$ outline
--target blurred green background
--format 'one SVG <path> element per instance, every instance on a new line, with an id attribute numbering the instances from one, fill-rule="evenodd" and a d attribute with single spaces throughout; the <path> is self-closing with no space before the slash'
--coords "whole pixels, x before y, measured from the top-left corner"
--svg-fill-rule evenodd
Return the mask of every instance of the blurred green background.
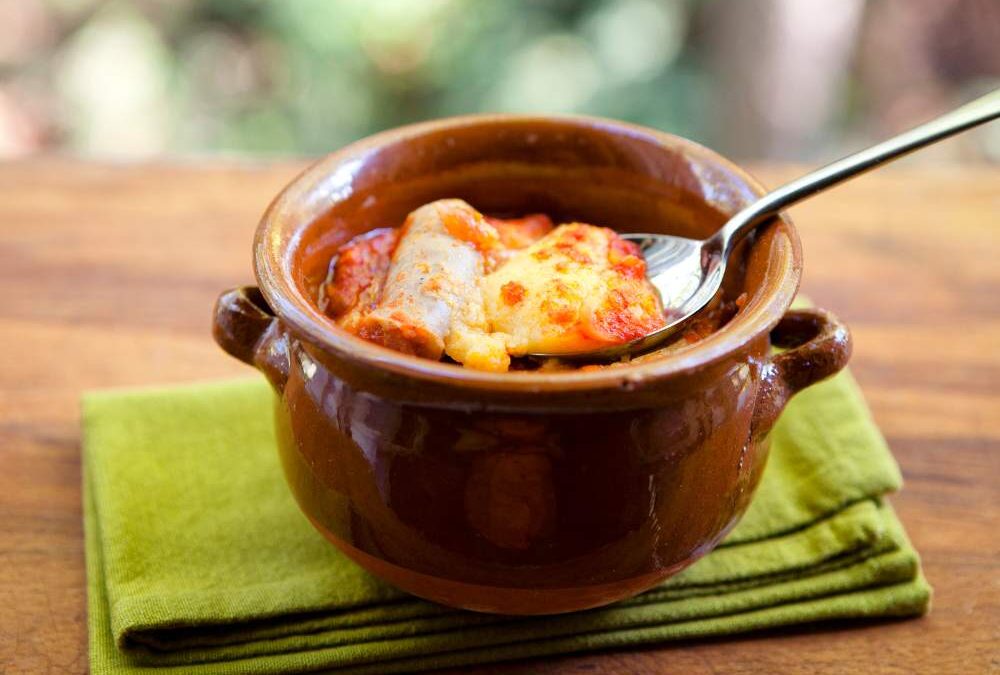
<path id="1" fill-rule="evenodd" d="M 970 97 L 1000 85 L 1000 2 L 994 0 L 277 0 L 0 0 L 0 159 L 53 151 L 102 156 L 137 157 L 218 153 L 293 155 L 324 153 L 377 130 L 417 120 L 480 111 L 576 112 L 621 118 L 691 137 L 736 158 L 814 160 L 830 157 L 923 120 Z M 943 158 L 996 162 L 1000 156 L 1000 125 L 993 125 L 921 155 L 920 162 Z"/>

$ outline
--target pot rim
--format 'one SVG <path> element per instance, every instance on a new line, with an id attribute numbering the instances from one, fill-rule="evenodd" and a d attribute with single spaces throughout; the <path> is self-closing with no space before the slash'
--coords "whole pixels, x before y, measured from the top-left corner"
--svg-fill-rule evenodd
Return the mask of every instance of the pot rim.
<path id="1" fill-rule="evenodd" d="M 751 302 L 726 325 L 693 346 L 645 363 L 591 371 L 492 373 L 404 354 L 359 338 L 336 326 L 301 290 L 290 272 L 294 251 L 312 220 L 304 222 L 288 217 L 290 209 L 310 192 L 304 188 L 326 182 L 326 199 L 337 196 L 336 190 L 351 191 L 351 170 L 361 164 L 365 157 L 381 148 L 430 133 L 476 126 L 557 122 L 610 135 L 624 135 L 667 148 L 680 149 L 687 155 L 721 167 L 740 181 L 757 197 L 767 192 L 760 182 L 734 163 L 702 145 L 673 134 L 607 118 L 579 115 L 482 114 L 451 117 L 399 127 L 366 137 L 329 154 L 301 172 L 273 199 L 261 218 L 254 240 L 254 270 L 261 292 L 277 316 L 293 334 L 337 358 L 400 376 L 464 389 L 532 393 L 620 389 L 628 391 L 641 384 L 695 371 L 717 362 L 773 328 L 793 301 L 801 278 L 802 256 L 799 238 L 792 222 L 784 215 L 777 219 L 792 247 L 779 270 L 769 263 L 768 276 L 779 276 L 771 291 L 757 302 Z"/>

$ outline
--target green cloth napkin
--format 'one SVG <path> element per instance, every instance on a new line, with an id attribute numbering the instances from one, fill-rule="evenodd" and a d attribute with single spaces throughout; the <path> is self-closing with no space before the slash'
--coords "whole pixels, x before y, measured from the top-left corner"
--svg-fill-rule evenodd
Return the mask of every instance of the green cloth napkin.
<path id="1" fill-rule="evenodd" d="M 316 670 L 386 673 L 722 635 L 826 619 L 918 615 L 927 610 L 931 590 L 920 573 L 918 558 L 882 495 L 900 488 L 900 474 L 851 377 L 844 373 L 795 397 L 773 431 L 771 456 L 758 492 L 744 519 L 721 546 L 686 571 L 637 598 L 605 608 L 555 617 L 511 618 L 461 612 L 415 599 L 372 578 L 329 545 L 302 516 L 284 483 L 273 439 L 272 395 L 264 381 L 250 380 L 159 389 L 91 393 L 84 397 L 85 513 L 91 668 L 96 673 L 277 673 Z"/>

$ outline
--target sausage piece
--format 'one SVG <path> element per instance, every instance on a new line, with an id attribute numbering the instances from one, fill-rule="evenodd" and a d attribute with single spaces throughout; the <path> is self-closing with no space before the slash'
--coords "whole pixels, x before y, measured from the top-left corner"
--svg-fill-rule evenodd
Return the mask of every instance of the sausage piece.
<path id="1" fill-rule="evenodd" d="M 510 362 L 502 338 L 491 334 L 484 312 L 480 282 L 489 266 L 503 250 L 498 233 L 478 212 L 462 200 L 449 199 L 436 201 L 419 208 L 408 216 L 395 249 L 378 305 L 359 322 L 356 332 L 362 337 L 401 352 L 438 360 L 443 353 L 469 367 L 487 370 L 506 370 Z"/>

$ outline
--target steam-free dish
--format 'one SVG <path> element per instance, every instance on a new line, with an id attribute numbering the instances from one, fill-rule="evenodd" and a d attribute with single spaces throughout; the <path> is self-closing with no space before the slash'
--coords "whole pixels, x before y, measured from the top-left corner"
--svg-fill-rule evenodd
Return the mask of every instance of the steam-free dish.
<path id="1" fill-rule="evenodd" d="M 818 309 L 789 310 L 801 273 L 801 254 L 794 226 L 782 215 L 736 250 L 716 306 L 673 343 L 625 362 L 609 364 L 523 357 L 535 349 L 568 351 L 618 340 L 658 320 L 640 258 L 610 230 L 658 233 L 704 238 L 764 191 L 734 164 L 689 141 L 610 119 L 484 116 L 444 120 L 388 131 L 342 149 L 300 175 L 272 202 L 258 230 L 253 259 L 259 287 L 236 287 L 219 296 L 213 332 L 223 349 L 262 371 L 276 390 L 275 436 L 284 474 L 297 501 L 316 529 L 359 565 L 399 588 L 446 605 L 505 614 L 548 614 L 600 606 L 649 589 L 711 550 L 746 510 L 768 455 L 768 431 L 792 394 L 844 367 L 850 352 L 849 333 L 836 318 Z M 614 292 L 632 293 L 629 312 L 615 314 Z M 565 304 L 560 283 L 578 300 Z"/>

